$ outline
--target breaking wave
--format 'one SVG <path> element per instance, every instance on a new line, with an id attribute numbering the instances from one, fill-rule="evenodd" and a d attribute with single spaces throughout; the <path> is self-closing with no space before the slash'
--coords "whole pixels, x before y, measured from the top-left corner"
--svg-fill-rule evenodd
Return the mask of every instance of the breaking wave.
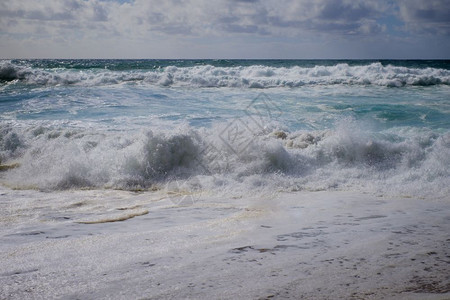
<path id="1" fill-rule="evenodd" d="M 129 190 L 159 188 L 174 180 L 181 180 L 206 189 L 217 189 L 221 187 L 232 187 L 239 190 L 266 189 L 287 191 L 304 189 L 319 190 L 357 188 L 385 193 L 444 196 L 449 194 L 450 137 L 448 133 L 434 133 L 426 129 L 398 128 L 394 131 L 375 132 L 365 131 L 353 120 L 343 120 L 332 130 L 283 132 L 276 129 L 264 130 L 255 128 L 239 137 L 240 142 L 234 145 L 224 133 L 227 124 L 217 124 L 211 128 L 192 128 L 188 126 L 174 130 L 151 129 L 132 133 L 102 130 L 56 128 L 51 126 L 32 126 L 20 129 L 14 126 L 2 126 L 0 134 L 0 151 L 2 166 L 12 166 L 0 174 L 2 183 L 15 188 L 33 188 L 47 190 L 90 188 L 116 188 Z"/>
<path id="2" fill-rule="evenodd" d="M 165 86 L 221 87 L 252 88 L 267 88 L 286 87 L 293 88 L 308 85 L 373 85 L 393 87 L 412 86 L 450 85 L 450 70 L 435 68 L 417 68 L 388 65 L 384 66 L 379 62 L 366 65 L 352 66 L 344 63 L 328 66 L 300 67 L 302 66 L 278 67 L 258 65 L 223 67 L 209 65 L 191 66 L 187 67 L 173 66 L 160 67 L 153 70 L 140 69 L 124 70 L 92 69 L 38 68 L 23 64 L 18 64 L 11 61 L 0 61 L 0 82 L 13 81 L 36 85 L 74 85 L 87 86 L 129 84 L 135 84 Z"/>

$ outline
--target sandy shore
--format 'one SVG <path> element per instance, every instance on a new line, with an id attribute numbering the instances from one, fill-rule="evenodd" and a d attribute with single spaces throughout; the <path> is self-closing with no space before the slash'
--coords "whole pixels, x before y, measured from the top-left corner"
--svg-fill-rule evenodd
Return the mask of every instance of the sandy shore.
<path id="1" fill-rule="evenodd" d="M 450 203 L 449 199 L 431 200 L 408 198 L 391 198 L 348 192 L 307 192 L 285 193 L 270 197 L 227 199 L 202 196 L 186 206 L 179 206 L 175 200 L 162 197 L 157 193 L 102 192 L 87 191 L 48 193 L 2 190 L 4 196 L 0 204 L 11 209 L 1 217 L 0 244 L 0 299 L 264 299 L 450 299 Z M 31 221 L 23 221 L 27 217 L 26 206 L 15 208 L 10 205 L 18 196 L 28 200 L 27 205 L 35 207 Z M 64 207 L 56 205 L 61 197 L 66 199 Z M 116 222 L 94 222 L 100 220 L 116 220 Z M 108 216 L 101 215 L 101 210 L 108 211 Z M 113 194 L 115 201 L 109 201 Z"/>

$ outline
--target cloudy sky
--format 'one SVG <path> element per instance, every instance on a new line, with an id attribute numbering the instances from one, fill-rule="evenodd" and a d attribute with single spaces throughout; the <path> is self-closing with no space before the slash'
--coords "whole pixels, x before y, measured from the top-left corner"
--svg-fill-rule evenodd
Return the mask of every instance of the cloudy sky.
<path id="1" fill-rule="evenodd" d="M 0 0 L 0 58 L 445 58 L 450 59 L 450 0 L 38 0 Z"/>

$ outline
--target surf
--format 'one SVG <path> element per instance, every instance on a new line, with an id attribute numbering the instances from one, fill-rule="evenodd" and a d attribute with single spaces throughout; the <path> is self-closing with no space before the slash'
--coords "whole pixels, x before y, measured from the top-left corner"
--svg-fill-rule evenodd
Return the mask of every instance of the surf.
<path id="1" fill-rule="evenodd" d="M 89 86 L 130 84 L 179 87 L 226 88 L 254 88 L 258 89 L 279 88 L 298 88 L 303 86 L 326 85 L 369 85 L 393 87 L 446 85 L 450 85 L 450 70 L 430 67 L 424 68 L 384 65 L 380 61 L 361 65 L 350 65 L 346 63 L 337 63 L 333 65 L 318 65 L 310 67 L 295 65 L 279 67 L 262 65 L 249 65 L 224 67 L 208 64 L 189 66 L 165 65 L 152 68 L 147 68 L 114 69 L 89 67 L 81 68 L 72 67 L 48 68 L 34 66 L 29 62 L 18 63 L 2 60 L 0 64 L 0 81 L 7 82 L 16 81 L 30 85 L 47 86 L 66 85 Z"/>

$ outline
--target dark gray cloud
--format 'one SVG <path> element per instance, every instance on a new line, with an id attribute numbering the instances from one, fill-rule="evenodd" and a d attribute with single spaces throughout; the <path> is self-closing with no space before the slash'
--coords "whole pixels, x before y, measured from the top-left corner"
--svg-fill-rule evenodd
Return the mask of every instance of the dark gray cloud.
<path id="1" fill-rule="evenodd" d="M 301 34 L 306 31 L 345 36 L 352 35 L 371 35 L 383 32 L 385 28 L 384 24 L 377 23 L 377 19 L 386 11 L 388 7 L 384 1 L 372 2 L 374 1 L 356 1 L 334 0 L 318 0 L 314 1 L 304 1 L 296 2 L 297 6 L 293 7 L 291 13 L 288 9 L 285 14 L 272 14 L 266 19 L 272 26 L 282 28 L 291 29 L 291 32 L 297 32 Z M 290 12 L 293 16 L 289 17 Z"/>
<path id="2" fill-rule="evenodd" d="M 368 18 L 372 18 L 380 13 L 366 2 L 345 2 L 341 0 L 331 0 L 323 3 L 323 5 L 318 15 L 319 18 L 323 20 L 338 20 L 354 22 L 363 19 Z"/>
<path id="3" fill-rule="evenodd" d="M 450 35 L 450 1 L 446 0 L 429 0 L 425 1 L 419 0 L 402 0 L 397 4 L 399 5 L 400 17 L 406 25 L 406 29 L 412 31 L 424 33 L 439 34 Z"/>

